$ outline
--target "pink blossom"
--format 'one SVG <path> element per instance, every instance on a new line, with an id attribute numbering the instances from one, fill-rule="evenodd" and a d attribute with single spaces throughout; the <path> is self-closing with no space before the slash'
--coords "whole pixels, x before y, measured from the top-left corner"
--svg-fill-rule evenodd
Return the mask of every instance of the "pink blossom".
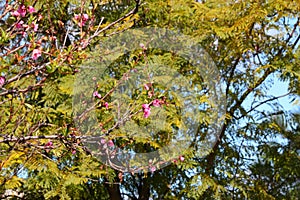
<path id="1" fill-rule="evenodd" d="M 1 76 L 0 77 L 0 86 L 1 88 L 4 84 L 6 80 L 5 77 Z"/>
<path id="2" fill-rule="evenodd" d="M 108 102 L 105 102 L 104 104 L 106 109 L 110 108 L 109 107 L 109 106 Z"/>
<path id="3" fill-rule="evenodd" d="M 42 18 L 43 20 L 43 16 L 40 14 L 38 14 L 38 20 L 39 22 Z"/>
<path id="4" fill-rule="evenodd" d="M 150 169 L 150 170 L 152 173 L 156 171 L 156 167 L 155 166 L 151 166 Z"/>
<path id="5" fill-rule="evenodd" d="M 13 11 L 11 14 L 11 15 L 16 17 L 20 16 L 20 13 L 17 11 Z"/>
<path id="6" fill-rule="evenodd" d="M 37 60 L 37 58 L 41 56 L 41 51 L 38 49 L 34 49 L 32 53 L 32 58 L 33 60 Z"/>
<path id="7" fill-rule="evenodd" d="M 102 138 L 101 138 L 100 142 L 101 144 L 105 144 L 106 143 L 106 139 Z"/>
<path id="8" fill-rule="evenodd" d="M 21 5 L 17 11 L 22 17 L 25 17 L 26 13 L 26 7 L 23 5 Z"/>
<path id="9" fill-rule="evenodd" d="M 145 109 L 150 109 L 149 104 L 143 104 L 142 107 L 145 111 Z"/>
<path id="10" fill-rule="evenodd" d="M 46 143 L 45 146 L 48 147 L 52 147 L 53 145 L 52 141 L 50 141 Z"/>
<path id="11" fill-rule="evenodd" d="M 151 112 L 151 107 L 150 109 L 149 104 L 143 104 L 142 106 L 144 114 L 144 118 L 148 118 L 150 116 Z"/>
<path id="12" fill-rule="evenodd" d="M 86 21 L 82 20 L 82 21 L 79 25 L 80 27 L 85 25 Z"/>
<path id="13" fill-rule="evenodd" d="M 99 91 L 94 91 L 93 96 L 100 99 L 101 97 L 101 95 L 97 92 Z"/>
<path id="14" fill-rule="evenodd" d="M 147 49 L 143 43 L 140 43 L 140 47 L 144 50 L 146 50 Z"/>
<path id="15" fill-rule="evenodd" d="M 87 14 L 82 14 L 84 15 L 79 14 L 75 14 L 74 17 L 75 20 L 78 21 L 78 25 L 81 27 L 85 25 L 86 22 L 89 18 Z"/>
<path id="16" fill-rule="evenodd" d="M 87 14 L 83 14 L 83 18 L 82 19 L 83 21 L 87 21 L 89 17 L 88 16 Z"/>
<path id="17" fill-rule="evenodd" d="M 112 140 L 109 140 L 108 143 L 109 148 L 110 147 L 114 147 L 114 144 Z"/>
<path id="18" fill-rule="evenodd" d="M 28 7 L 28 12 L 31 13 L 32 13 L 36 12 L 35 8 L 31 6 Z"/>
<path id="19" fill-rule="evenodd" d="M 184 157 L 180 155 L 179 158 L 179 159 L 182 163 L 184 161 Z"/>
<path id="20" fill-rule="evenodd" d="M 148 91 L 148 97 L 151 98 L 152 98 L 153 94 L 153 92 L 152 91 Z"/>
<path id="21" fill-rule="evenodd" d="M 72 154 L 76 154 L 76 150 L 72 150 Z"/>
<path id="22" fill-rule="evenodd" d="M 153 101 L 153 106 L 158 107 L 160 106 L 160 100 L 156 99 Z"/>
<path id="23" fill-rule="evenodd" d="M 144 84 L 144 87 L 148 92 L 149 88 L 148 84 Z"/>
<path id="24" fill-rule="evenodd" d="M 74 20 L 79 20 L 80 18 L 80 16 L 76 14 L 75 14 L 74 18 L 76 19 Z"/>
<path id="25" fill-rule="evenodd" d="M 34 32 L 36 32 L 38 29 L 38 24 L 32 23 Z"/>
<path id="26" fill-rule="evenodd" d="M 150 109 L 145 109 L 144 112 L 144 118 L 148 118 L 149 117 L 151 113 L 151 109 L 149 108 Z"/>
<path id="27" fill-rule="evenodd" d="M 23 28 L 23 26 L 24 22 L 22 20 L 16 24 L 16 28 L 19 28 L 17 29 L 22 28 Z"/>

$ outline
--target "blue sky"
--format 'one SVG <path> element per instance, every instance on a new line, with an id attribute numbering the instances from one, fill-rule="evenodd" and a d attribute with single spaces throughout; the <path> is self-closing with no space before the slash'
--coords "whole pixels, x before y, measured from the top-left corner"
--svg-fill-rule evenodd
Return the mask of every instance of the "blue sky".
<path id="1" fill-rule="evenodd" d="M 288 84 L 287 82 L 283 82 L 279 80 L 276 80 L 273 85 L 268 92 L 270 94 L 275 96 L 279 96 L 287 93 L 288 91 Z M 284 108 L 285 110 L 294 112 L 298 110 L 299 110 L 300 102 L 300 97 L 297 98 L 298 102 L 297 101 L 291 102 L 292 98 L 290 96 L 286 96 L 286 97 L 281 98 L 278 100 L 281 105 L 285 107 Z"/>

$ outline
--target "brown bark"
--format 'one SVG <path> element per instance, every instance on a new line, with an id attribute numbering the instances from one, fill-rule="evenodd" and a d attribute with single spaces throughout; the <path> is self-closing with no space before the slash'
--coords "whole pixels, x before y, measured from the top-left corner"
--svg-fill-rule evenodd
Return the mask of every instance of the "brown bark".
<path id="1" fill-rule="evenodd" d="M 111 185 L 107 185 L 108 192 L 111 200 L 122 200 L 120 190 L 119 184 L 109 184 Z"/>
<path id="2" fill-rule="evenodd" d="M 143 178 L 141 182 L 143 183 L 138 187 L 139 198 L 137 199 L 142 200 L 149 200 L 150 196 L 150 188 L 148 183 L 147 182 L 147 178 Z"/>

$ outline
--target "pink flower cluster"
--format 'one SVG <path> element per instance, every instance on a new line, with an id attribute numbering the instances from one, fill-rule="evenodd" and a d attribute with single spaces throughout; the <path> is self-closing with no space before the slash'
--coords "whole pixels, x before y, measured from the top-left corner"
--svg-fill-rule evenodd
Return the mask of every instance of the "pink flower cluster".
<path id="1" fill-rule="evenodd" d="M 106 144 L 108 147 L 114 147 L 114 142 L 111 140 L 107 141 L 106 139 L 102 138 L 100 141 L 101 144 L 105 146 L 103 147 L 106 148 Z"/>
<path id="2" fill-rule="evenodd" d="M 23 28 L 24 21 L 22 20 L 20 21 L 16 24 L 16 28 L 21 29 L 19 28 Z"/>
<path id="3" fill-rule="evenodd" d="M 181 155 L 180 154 L 179 159 L 182 163 L 184 161 L 184 157 Z"/>
<path id="4" fill-rule="evenodd" d="M 32 21 L 32 26 L 35 33 L 38 29 L 38 24 L 36 24 L 33 22 Z"/>
<path id="5" fill-rule="evenodd" d="M 32 58 L 33 60 L 37 60 L 39 56 L 40 58 L 41 55 L 41 50 L 37 49 L 34 49 L 32 53 Z"/>
<path id="6" fill-rule="evenodd" d="M 185 160 L 184 156 L 180 155 L 178 158 L 178 159 L 179 160 L 175 159 L 172 161 L 176 164 L 178 160 L 182 162 Z"/>
<path id="7" fill-rule="evenodd" d="M 25 28 L 25 31 L 22 31 L 22 34 L 24 38 L 26 34 L 26 33 L 29 29 L 31 27 L 35 33 L 38 29 L 38 24 L 36 24 L 33 22 L 32 21 L 31 26 L 24 24 L 24 22 L 25 21 L 21 20 L 15 24 L 15 26 L 18 30 L 19 29 Z"/>
<path id="8" fill-rule="evenodd" d="M 150 166 L 150 168 L 149 168 L 152 173 L 156 171 L 156 167 L 154 166 Z"/>
<path id="9" fill-rule="evenodd" d="M 26 6 L 24 5 L 20 5 L 18 9 L 12 12 L 11 13 L 12 16 L 17 17 L 25 17 L 27 12 L 31 13 L 29 14 L 36 12 L 35 8 L 31 6 L 29 6 L 26 10 Z M 26 33 L 31 26 L 33 30 L 35 33 L 38 29 L 38 24 L 35 24 L 35 22 L 32 22 L 30 26 L 26 24 L 25 25 L 23 20 L 19 20 L 15 25 L 17 29 L 20 29 L 25 28 L 26 30 L 21 32 L 24 38 L 26 34 Z"/>
<path id="10" fill-rule="evenodd" d="M 149 117 L 151 113 L 151 109 L 149 105 L 150 104 L 143 104 L 142 106 L 144 114 L 144 117 L 147 118 Z"/>
<path id="11" fill-rule="evenodd" d="M 17 17 L 22 16 L 20 17 L 25 17 L 25 16 L 27 12 L 27 10 L 30 14 L 36 12 L 35 8 L 31 6 L 29 6 L 26 10 L 26 6 L 24 5 L 20 5 L 18 9 L 19 10 L 14 11 L 10 14 L 13 14 L 11 15 Z"/>
<path id="12" fill-rule="evenodd" d="M 1 88 L 4 84 L 6 80 L 4 76 L 0 76 L 0 86 Z"/>
<path id="13" fill-rule="evenodd" d="M 109 103 L 107 102 L 105 102 L 104 105 L 107 110 L 109 107 Z"/>
<path id="14" fill-rule="evenodd" d="M 149 104 L 143 104 L 142 106 L 144 114 L 144 118 L 148 118 L 150 116 L 151 112 L 151 108 Z M 157 99 L 155 99 L 154 101 L 153 99 L 152 105 L 155 107 L 159 107 L 161 105 L 161 101 Z"/>
<path id="15" fill-rule="evenodd" d="M 47 153 L 51 151 L 52 148 L 53 150 L 53 145 L 52 141 L 48 141 L 50 142 L 47 142 L 44 146 Z"/>
<path id="16" fill-rule="evenodd" d="M 101 99 L 102 96 L 100 96 L 102 95 L 97 92 L 99 91 L 94 91 L 93 93 L 93 97 L 100 99 Z M 107 110 L 109 107 L 109 103 L 107 102 L 105 102 L 104 105 Z"/>
<path id="17" fill-rule="evenodd" d="M 152 83 L 148 83 L 144 84 L 144 89 L 148 91 L 148 97 L 151 98 L 152 98 L 154 94 L 153 95 L 153 91 L 150 90 L 150 87 L 152 87 Z"/>
<path id="18" fill-rule="evenodd" d="M 148 91 L 150 88 L 149 89 L 149 84 L 144 84 L 144 88 Z"/>
<path id="19" fill-rule="evenodd" d="M 93 96 L 100 99 L 101 97 L 101 95 L 97 92 L 99 91 L 94 91 L 93 94 Z"/>
<path id="20" fill-rule="evenodd" d="M 86 14 L 80 15 L 82 14 L 75 14 L 74 19 L 78 22 L 78 26 L 82 27 L 83 26 L 84 26 L 87 21 L 89 18 L 90 17 Z"/>
<path id="21" fill-rule="evenodd" d="M 154 107 L 159 107 L 161 103 L 161 101 L 157 99 L 155 99 L 152 104 L 153 104 Z"/>
<path id="22" fill-rule="evenodd" d="M 47 148 L 52 148 L 53 146 L 53 145 L 52 141 L 50 141 L 46 143 L 45 146 Z"/>

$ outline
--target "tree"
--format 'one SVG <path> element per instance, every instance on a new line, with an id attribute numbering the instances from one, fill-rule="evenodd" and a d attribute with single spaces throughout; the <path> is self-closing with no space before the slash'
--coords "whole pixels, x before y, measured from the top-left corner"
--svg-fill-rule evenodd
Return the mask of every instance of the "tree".
<path id="1" fill-rule="evenodd" d="M 252 194 L 260 194 L 255 198 L 281 198 L 288 197 L 288 191 L 281 194 L 271 191 L 276 191 L 275 186 L 257 187 L 256 182 L 260 182 L 259 178 L 251 176 L 257 172 L 251 166 L 259 159 L 268 160 L 274 153 L 269 153 L 267 157 L 260 156 L 265 153 L 260 147 L 272 144 L 270 140 L 278 134 L 270 117 L 283 113 L 288 116 L 287 112 L 276 103 L 276 99 L 281 97 L 267 97 L 267 91 L 276 79 L 275 74 L 282 80 L 289 82 L 289 91 L 287 95 L 299 94 L 299 67 L 297 67 L 298 60 L 299 24 L 297 12 L 300 6 L 296 3 L 283 1 L 276 1 L 260 3 L 254 2 L 230 2 L 202 1 L 196 3 L 192 1 L 186 2 L 163 2 L 159 6 L 153 6 L 153 12 L 148 12 L 148 16 L 143 23 L 155 23 L 159 26 L 173 27 L 181 30 L 186 33 L 197 36 L 202 39 L 202 44 L 214 59 L 226 83 L 227 107 L 227 118 L 219 139 L 210 155 L 204 159 L 192 158 L 198 162 L 193 171 L 193 178 L 185 184 L 188 198 L 209 198 L 215 195 L 224 198 L 250 198 Z M 294 172 L 293 179 L 289 183 L 285 182 L 289 190 L 297 190 L 295 185 L 299 180 L 299 174 Z M 265 104 L 271 105 L 272 112 L 259 108 Z M 266 165 L 260 173 L 269 170 Z M 156 18 L 164 19 L 157 23 Z M 298 162 L 298 158 L 294 158 L 293 162 Z M 281 159 L 283 165 L 288 164 Z M 266 184 L 266 179 L 261 183 Z M 276 154 L 280 157 L 283 154 Z M 157 5 L 157 1 L 152 4 Z"/>
<path id="2" fill-rule="evenodd" d="M 128 5 L 126 1 L 122 1 L 113 3 L 109 1 L 99 3 L 95 1 L 53 1 L 49 2 L 39 1 L 32 2 L 28 1 L 1 1 L 1 8 L 1 95 L 1 108 L 2 112 L 0 117 L 1 131 L 1 189 L 3 193 L 9 189 L 15 189 L 24 194 L 26 198 L 70 198 L 70 192 L 76 198 L 100 195 L 103 188 L 97 189 L 92 183 L 104 174 L 110 175 L 103 167 L 101 163 L 97 162 L 90 156 L 80 155 L 79 138 L 72 124 L 72 91 L 70 87 L 72 79 L 78 70 L 78 64 L 85 59 L 87 49 L 93 47 L 94 43 L 105 35 L 114 34 L 132 26 L 140 1 Z M 91 191 L 85 195 L 77 191 Z"/>
<path id="3" fill-rule="evenodd" d="M 248 199 L 294 199 L 298 197 L 299 183 L 299 169 L 295 168 L 299 163 L 299 122 L 296 115 L 288 112 L 276 101 L 283 96 L 297 97 L 300 93 L 299 82 L 299 12 L 300 6 L 297 2 L 280 0 L 265 2 L 215 1 L 163 1 L 150 0 L 141 2 L 124 1 L 106 2 L 84 1 L 80 4 L 66 1 L 53 2 L 49 5 L 39 2 L 33 5 L 36 11 L 31 10 L 29 2 L 9 2 L 3 5 L 1 27 L 2 31 L 1 42 L 1 106 L 3 111 L 0 118 L 1 128 L 1 190 L 13 189 L 24 194 L 26 198 L 119 199 L 127 197 L 133 199 Z M 77 129 L 72 111 L 72 98 L 81 92 L 70 87 L 82 63 L 92 65 L 82 61 L 94 56 L 98 44 L 127 29 L 142 28 L 140 27 L 155 26 L 177 31 L 192 36 L 207 51 L 214 61 L 220 73 L 227 99 L 226 117 L 219 138 L 208 155 L 204 157 L 199 155 L 201 137 L 194 137 L 193 147 L 181 157 L 168 166 L 149 173 L 142 171 L 134 174 L 122 173 L 98 161 L 82 143 L 86 129 Z M 82 81 L 94 86 L 97 118 L 102 124 L 104 133 L 114 126 L 105 141 L 113 145 L 123 146 L 139 151 L 152 151 L 170 142 L 165 137 L 171 130 L 167 129 L 149 142 L 141 136 L 128 136 L 109 120 L 113 115 L 109 90 L 118 87 L 118 83 L 128 71 L 141 65 L 166 63 L 195 82 L 203 92 L 206 88 L 202 78 L 189 62 L 167 51 L 148 49 L 144 46 L 140 55 L 140 49 L 122 56 L 110 64 L 102 82 L 88 77 Z M 179 110 L 181 103 L 175 98 L 165 95 L 166 101 L 160 101 L 169 114 L 170 126 L 176 127 L 175 119 L 180 119 Z M 267 91 L 277 79 L 286 81 L 289 85 L 289 93 L 276 97 L 270 96 Z M 142 113 L 133 115 L 133 120 L 140 125 L 147 122 L 147 109 L 143 108 Z M 144 89 L 140 92 L 136 89 L 137 103 L 147 102 L 148 89 Z M 200 126 L 197 136 L 204 136 L 211 124 L 199 121 Z M 286 122 L 284 127 L 278 118 L 283 116 Z M 164 88 L 150 83 L 147 87 Z M 270 106 L 269 110 L 264 108 L 266 105 Z M 38 31 L 34 30 L 38 23 Z M 132 104 L 133 99 L 127 101 Z M 108 109 L 105 103 L 109 103 Z"/>

